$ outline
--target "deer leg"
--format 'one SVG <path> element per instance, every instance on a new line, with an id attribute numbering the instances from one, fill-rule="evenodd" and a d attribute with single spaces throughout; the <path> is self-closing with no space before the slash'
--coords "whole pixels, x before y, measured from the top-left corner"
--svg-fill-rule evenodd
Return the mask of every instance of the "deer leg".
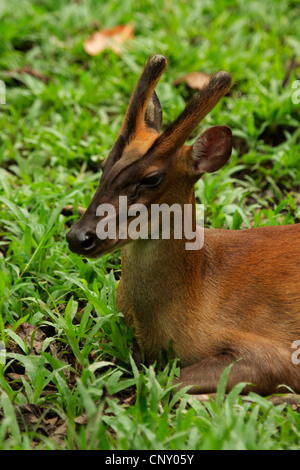
<path id="1" fill-rule="evenodd" d="M 189 385 L 193 387 L 187 391 L 191 394 L 215 393 L 216 392 L 220 378 L 225 368 L 231 364 L 233 364 L 228 377 L 226 389 L 227 394 L 236 384 L 243 382 L 248 384 L 244 388 L 242 393 L 246 394 L 252 391 L 264 396 L 276 393 L 283 393 L 287 391 L 287 388 L 278 386 L 285 385 L 292 388 L 295 392 L 299 393 L 300 389 L 300 368 L 293 364 L 287 353 L 283 356 L 278 353 L 271 357 L 267 353 L 263 356 L 258 355 L 256 350 L 252 355 L 248 353 L 239 360 L 235 360 L 232 354 L 221 354 L 215 357 L 208 357 L 199 362 L 181 369 L 179 378 L 174 380 L 175 387 L 179 389 Z"/>

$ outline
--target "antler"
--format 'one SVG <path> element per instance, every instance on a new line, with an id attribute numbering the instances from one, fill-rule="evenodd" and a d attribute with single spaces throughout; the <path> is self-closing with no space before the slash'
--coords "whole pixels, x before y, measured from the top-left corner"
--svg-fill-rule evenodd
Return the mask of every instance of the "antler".
<path id="1" fill-rule="evenodd" d="M 190 135 L 193 130 L 199 123 L 215 106 L 224 95 L 229 92 L 232 86 L 231 76 L 227 72 L 221 71 L 212 76 L 209 82 L 198 94 L 193 97 L 184 110 L 164 133 L 159 136 L 149 151 L 154 148 L 157 151 L 166 154 L 183 145 Z M 124 148 L 147 124 L 149 116 L 147 116 L 147 107 L 151 99 L 154 104 L 157 99 L 155 92 L 155 88 L 166 66 L 167 62 L 165 57 L 161 55 L 156 55 L 148 60 L 138 81 L 134 92 L 131 98 L 116 142 L 109 155 L 110 165 L 113 165 L 122 155 Z"/>
<path id="2" fill-rule="evenodd" d="M 156 86 L 166 66 L 167 61 L 165 57 L 161 55 L 156 55 L 149 59 L 138 81 L 134 92 L 132 96 L 121 128 L 120 133 L 124 138 L 127 143 L 144 125 L 147 106 L 154 92 Z"/>
<path id="3" fill-rule="evenodd" d="M 199 123 L 216 105 L 223 96 L 231 89 L 232 85 L 231 76 L 227 72 L 221 71 L 213 75 L 209 83 L 193 97 L 184 110 L 171 125 L 155 142 L 155 149 L 165 153 L 171 151 L 176 147 L 182 146 L 188 138 L 193 130 Z"/>

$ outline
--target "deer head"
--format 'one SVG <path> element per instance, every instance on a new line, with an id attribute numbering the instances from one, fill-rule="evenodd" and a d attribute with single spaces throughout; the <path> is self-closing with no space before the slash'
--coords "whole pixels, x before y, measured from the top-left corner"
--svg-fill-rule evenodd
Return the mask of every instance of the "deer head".
<path id="1" fill-rule="evenodd" d="M 120 213 L 119 196 L 127 196 L 128 207 L 137 204 L 142 204 L 148 208 L 153 204 L 165 203 L 169 204 L 178 203 L 183 204 L 191 201 L 194 185 L 203 173 L 216 171 L 224 165 L 231 154 L 232 142 L 231 130 L 224 126 L 214 126 L 205 131 L 190 147 L 184 143 L 198 124 L 230 89 L 232 85 L 230 75 L 222 71 L 212 76 L 208 84 L 192 98 L 184 110 L 166 131 L 161 134 L 162 112 L 159 100 L 155 92 L 155 88 L 166 66 L 166 59 L 161 55 L 156 55 L 148 60 L 140 77 L 130 101 L 124 120 L 114 146 L 102 166 L 103 171 L 99 186 L 88 208 L 79 221 L 75 224 L 67 235 L 67 240 L 72 251 L 89 257 L 99 257 L 120 247 L 129 242 L 130 238 L 121 239 L 118 221 Z M 104 214 L 99 212 L 99 207 L 105 208 L 109 205 L 115 207 L 116 234 L 114 238 L 100 239 L 97 235 L 97 225 Z"/>

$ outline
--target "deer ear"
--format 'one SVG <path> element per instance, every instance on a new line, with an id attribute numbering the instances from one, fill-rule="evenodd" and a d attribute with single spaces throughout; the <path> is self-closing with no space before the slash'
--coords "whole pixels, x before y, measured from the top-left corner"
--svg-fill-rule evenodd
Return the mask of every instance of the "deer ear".
<path id="1" fill-rule="evenodd" d="M 205 173 L 211 173 L 216 171 L 224 165 L 230 157 L 232 149 L 232 133 L 230 128 L 226 126 L 213 126 L 207 130 L 197 138 L 191 149 L 192 162 L 194 174 L 199 175 Z"/>
<path id="2" fill-rule="evenodd" d="M 158 98 L 156 92 L 154 92 L 149 102 L 145 113 L 145 117 L 144 119 L 147 126 L 148 127 L 152 128 L 158 132 L 160 132 L 161 128 L 162 120 L 162 110 L 159 99 Z"/>

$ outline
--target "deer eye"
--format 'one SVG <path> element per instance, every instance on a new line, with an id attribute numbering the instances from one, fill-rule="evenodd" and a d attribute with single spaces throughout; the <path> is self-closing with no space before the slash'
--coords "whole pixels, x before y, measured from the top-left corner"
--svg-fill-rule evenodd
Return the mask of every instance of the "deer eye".
<path id="1" fill-rule="evenodd" d="M 146 178 L 143 178 L 139 185 L 141 187 L 155 188 L 159 186 L 162 181 L 164 174 L 162 173 L 156 173 L 158 174 L 154 174 L 144 177 Z"/>
<path id="2" fill-rule="evenodd" d="M 150 174 L 142 179 L 139 184 L 136 185 L 132 188 L 130 196 L 131 199 L 135 199 L 139 192 L 140 187 L 141 188 L 145 188 L 154 189 L 158 187 L 161 183 L 163 179 L 164 175 L 164 173 L 158 173 L 154 174 Z"/>

